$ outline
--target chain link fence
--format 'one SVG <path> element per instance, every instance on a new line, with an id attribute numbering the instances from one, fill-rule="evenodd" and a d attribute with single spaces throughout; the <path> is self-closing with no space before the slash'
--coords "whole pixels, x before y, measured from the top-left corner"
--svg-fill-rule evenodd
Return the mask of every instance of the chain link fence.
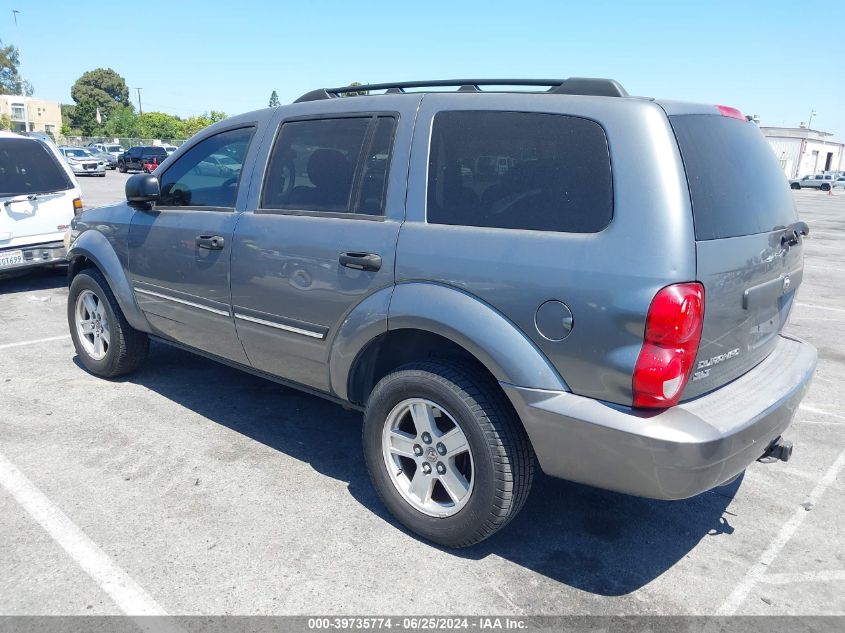
<path id="1" fill-rule="evenodd" d="M 65 136 L 59 135 L 56 139 L 57 144 L 75 147 L 85 147 L 94 143 L 119 144 L 124 150 L 134 146 L 167 145 L 180 146 L 187 139 L 164 139 L 142 138 L 119 138 L 95 136 L 94 137 L 80 136 Z"/>

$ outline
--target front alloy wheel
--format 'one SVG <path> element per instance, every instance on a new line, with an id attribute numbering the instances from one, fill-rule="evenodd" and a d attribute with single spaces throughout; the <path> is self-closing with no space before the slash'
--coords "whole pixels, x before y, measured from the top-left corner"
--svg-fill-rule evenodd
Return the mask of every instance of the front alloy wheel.
<path id="1" fill-rule="evenodd" d="M 106 357 L 110 344 L 110 338 L 109 321 L 103 303 L 95 293 L 86 289 L 79 294 L 76 301 L 75 316 L 75 322 L 78 339 L 84 350 L 93 360 L 99 361 Z"/>

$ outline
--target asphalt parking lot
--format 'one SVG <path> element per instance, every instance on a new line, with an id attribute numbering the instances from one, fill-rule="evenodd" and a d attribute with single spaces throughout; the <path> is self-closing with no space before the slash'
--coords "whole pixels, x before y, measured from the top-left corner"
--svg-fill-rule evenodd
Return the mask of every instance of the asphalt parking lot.
<path id="1" fill-rule="evenodd" d="M 438 550 L 406 533 L 384 510 L 369 483 L 360 447 L 361 416 L 324 401 L 156 343 L 146 364 L 134 375 L 111 383 L 83 371 L 67 335 L 65 278 L 61 273 L 43 272 L 0 283 L 0 591 L 1 614 L 97 614 L 144 613 L 199 614 L 845 614 L 845 540 L 840 536 L 845 507 L 845 340 L 845 193 L 793 192 L 802 218 L 812 227 L 806 248 L 806 271 L 788 331 L 812 342 L 820 352 L 815 380 L 786 437 L 796 444 L 789 464 L 754 465 L 736 483 L 681 502 L 661 502 L 628 497 L 539 476 L 525 509 L 507 529 L 480 545 L 461 551 Z M 120 199 L 126 176 L 110 171 L 105 179 L 81 180 L 86 207 Z"/>

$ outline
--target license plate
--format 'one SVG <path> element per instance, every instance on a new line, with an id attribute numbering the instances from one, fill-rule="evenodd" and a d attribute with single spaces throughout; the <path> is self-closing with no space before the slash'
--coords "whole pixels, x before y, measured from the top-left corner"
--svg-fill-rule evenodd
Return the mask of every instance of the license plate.
<path id="1" fill-rule="evenodd" d="M 0 252 L 0 268 L 8 267 L 23 263 L 24 261 L 23 252 L 19 249 L 14 251 L 10 251 Z"/>

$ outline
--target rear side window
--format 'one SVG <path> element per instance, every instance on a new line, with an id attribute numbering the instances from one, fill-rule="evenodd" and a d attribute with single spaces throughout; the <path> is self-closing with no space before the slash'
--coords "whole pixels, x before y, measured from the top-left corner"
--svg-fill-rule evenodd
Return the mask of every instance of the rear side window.
<path id="1" fill-rule="evenodd" d="M 387 177 L 396 121 L 391 115 L 291 121 L 283 124 L 271 156 L 262 199 L 262 208 L 269 209 L 383 215 Z"/>
<path id="2" fill-rule="evenodd" d="M 42 143 L 27 139 L 3 138 L 0 142 L 0 196 L 9 196 L 44 193 L 68 190 L 73 187 L 71 181 L 52 153 Z"/>
<path id="3" fill-rule="evenodd" d="M 434 118 L 429 163 L 427 202 L 427 218 L 429 223 L 579 233 L 599 232 L 608 225 L 612 216 L 613 198 L 611 172 L 607 141 L 604 131 L 597 123 L 583 118 L 552 114 L 480 111 L 439 112 Z"/>
<path id="4" fill-rule="evenodd" d="M 670 120 L 679 144 L 689 186 L 697 241 L 735 237 L 771 231 L 797 221 L 794 205 L 785 176 L 772 149 L 756 125 L 729 117 L 706 115 L 671 115 Z"/>

